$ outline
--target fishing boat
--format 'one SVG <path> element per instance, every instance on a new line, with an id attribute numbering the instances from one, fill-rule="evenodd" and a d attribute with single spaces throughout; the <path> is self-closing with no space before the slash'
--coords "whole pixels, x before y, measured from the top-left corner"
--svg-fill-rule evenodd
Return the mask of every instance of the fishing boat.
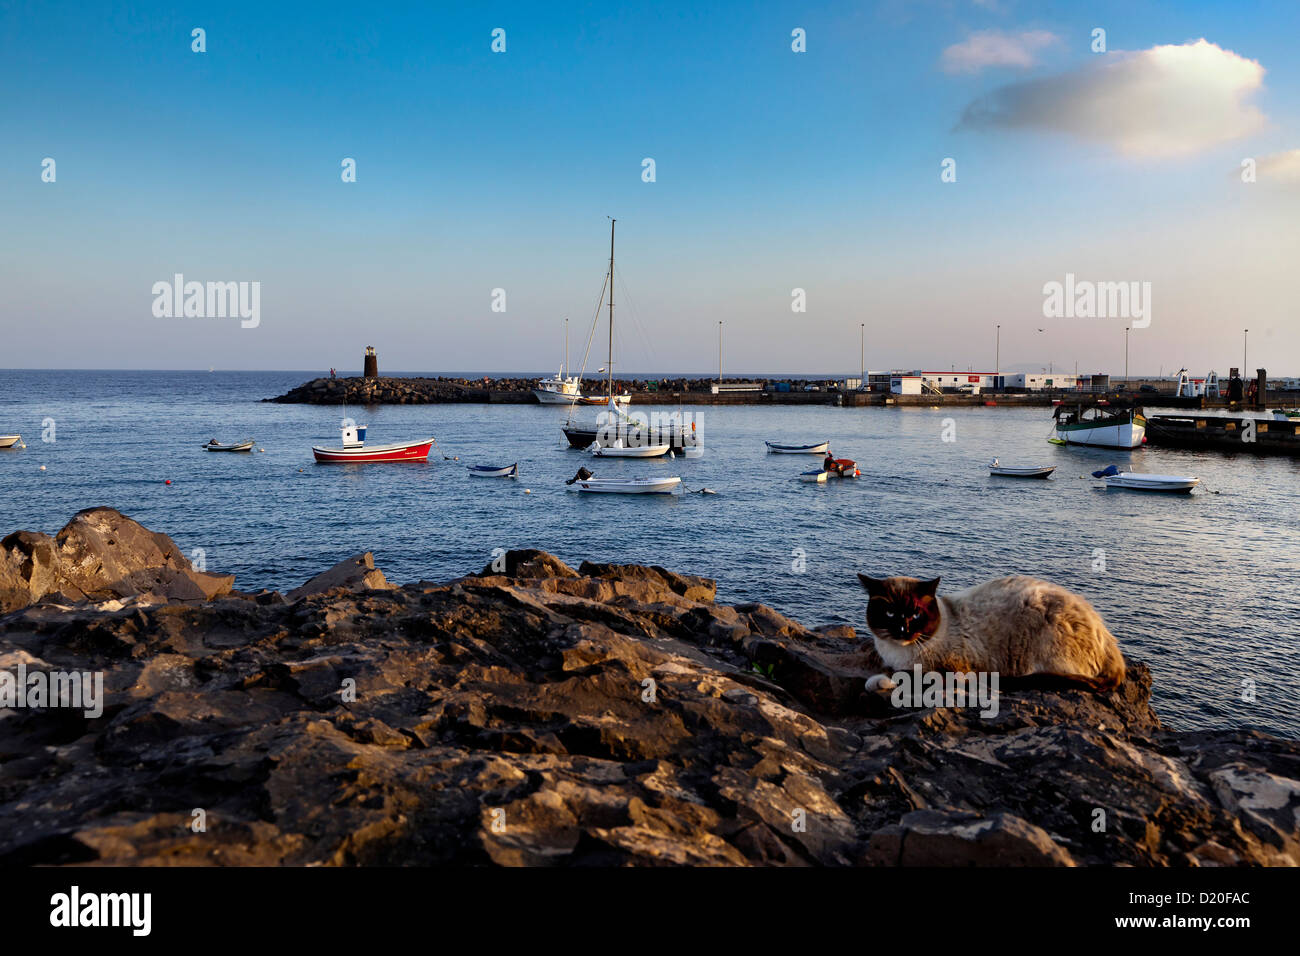
<path id="1" fill-rule="evenodd" d="M 620 440 L 616 440 L 614 444 L 602 446 L 596 441 L 588 449 L 593 456 L 602 457 L 647 458 L 660 457 L 668 454 L 671 446 L 667 443 L 649 445 L 642 445 L 624 446 Z"/>
<path id="2" fill-rule="evenodd" d="M 1107 488 L 1170 493 L 1189 493 L 1199 484 L 1200 478 L 1193 476 L 1182 476 L 1120 471 L 1113 465 L 1101 471 L 1093 472 L 1093 476 L 1104 480 Z"/>
<path id="3" fill-rule="evenodd" d="M 609 267 L 599 304 L 604 304 L 606 291 L 608 292 L 608 351 L 606 367 L 607 381 L 605 396 L 581 396 L 572 404 L 603 406 L 607 411 L 600 416 L 606 420 L 595 424 L 575 422 L 570 418 L 562 427 L 571 448 L 586 449 L 594 442 L 603 445 L 612 445 L 620 441 L 625 447 L 667 444 L 674 449 L 682 449 L 688 446 L 687 434 L 681 426 L 653 427 L 639 423 L 628 416 L 624 408 L 630 401 L 630 395 L 615 395 L 613 378 L 614 304 L 615 220 L 611 219 L 611 234 Z"/>
<path id="4" fill-rule="evenodd" d="M 645 478 L 601 478 L 591 477 L 576 480 L 572 486 L 578 491 L 588 493 L 653 494 L 663 495 L 673 494 L 681 483 L 681 477 Z"/>
<path id="5" fill-rule="evenodd" d="M 12 435 L 0 435 L 0 449 L 10 448 L 16 444 L 21 440 L 21 436 L 17 434 Z"/>
<path id="6" fill-rule="evenodd" d="M 824 441 L 816 444 L 800 445 L 783 444 L 766 441 L 765 444 L 769 453 L 786 454 L 818 454 L 822 455 L 829 454 L 830 442 Z"/>
<path id="7" fill-rule="evenodd" d="M 352 463 L 426 461 L 434 438 L 411 442 L 367 446 L 359 436 L 357 426 L 350 425 L 342 428 L 342 448 L 332 448 L 313 446 L 312 450 L 317 463 Z"/>
<path id="8" fill-rule="evenodd" d="M 228 444 L 224 444 L 219 442 L 214 438 L 201 447 L 210 452 L 251 452 L 255 444 L 255 440 L 250 439 L 240 442 Z"/>
<path id="9" fill-rule="evenodd" d="M 799 480 L 804 482 L 825 483 L 831 474 L 822 469 L 816 469 L 801 473 L 798 477 Z"/>
<path id="10" fill-rule="evenodd" d="M 499 467 L 479 465 L 466 466 L 471 476 L 478 477 L 509 478 L 517 478 L 518 474 L 517 462 L 509 466 Z"/>
<path id="11" fill-rule="evenodd" d="M 1115 449 L 1133 449 L 1143 444 L 1145 438 L 1146 418 L 1136 409 L 1111 410 L 1099 407 L 1099 403 L 1091 406 L 1058 407 L 1054 410 L 1056 442 L 1071 445 L 1082 445 Z"/>
<path id="12" fill-rule="evenodd" d="M 989 465 L 990 476 L 1038 479 L 1046 479 L 1056 470 L 1056 466 L 1005 466 L 1001 465 L 998 458 L 994 458 Z"/>

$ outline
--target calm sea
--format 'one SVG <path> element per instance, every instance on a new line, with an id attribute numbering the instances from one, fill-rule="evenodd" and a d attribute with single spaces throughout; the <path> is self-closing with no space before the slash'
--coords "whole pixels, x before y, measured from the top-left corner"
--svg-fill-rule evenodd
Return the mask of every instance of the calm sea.
<path id="1" fill-rule="evenodd" d="M 436 435 L 435 454 L 426 465 L 316 466 L 309 446 L 337 442 L 342 409 L 261 403 L 310 377 L 306 373 L 1 371 L 0 433 L 22 432 L 27 449 L 0 451 L 0 534 L 19 528 L 55 533 L 78 509 L 107 504 L 172 537 L 187 554 L 201 548 L 209 570 L 236 573 L 240 589 L 291 588 L 346 556 L 368 549 L 392 581 L 443 580 L 480 570 L 497 548 L 542 547 L 574 565 L 583 559 L 657 564 L 718 579 L 721 602 L 763 601 L 811 626 L 830 623 L 861 625 L 865 602 L 854 572 L 942 577 L 944 590 L 1011 573 L 1033 574 L 1077 590 L 1095 603 L 1129 655 L 1151 664 L 1157 708 L 1167 724 L 1180 729 L 1252 726 L 1300 737 L 1300 634 L 1298 461 L 1148 449 L 1127 453 L 1065 449 L 1047 443 L 1051 419 L 1046 409 L 840 409 L 828 407 L 694 408 L 706 451 L 702 460 L 596 461 L 562 441 L 563 408 L 536 406 L 418 406 L 348 409 L 377 443 Z M 719 493 L 668 498 L 578 495 L 562 483 L 584 464 L 599 474 L 681 475 L 685 486 Z M 1104 490 L 1082 475 L 1113 462 L 1152 472 L 1198 474 L 1204 485 L 1189 498 Z M 817 459 L 764 454 L 764 439 L 792 442 L 831 440 L 836 454 L 859 461 L 862 480 L 815 485 L 792 480 Z M 1006 464 L 1056 464 L 1059 470 L 1050 482 L 991 479 L 984 467 L 995 454 Z M 213 436 L 225 442 L 252 436 L 265 453 L 217 456 L 199 450 Z M 469 479 L 465 463 L 508 464 L 520 465 L 519 481 Z"/>

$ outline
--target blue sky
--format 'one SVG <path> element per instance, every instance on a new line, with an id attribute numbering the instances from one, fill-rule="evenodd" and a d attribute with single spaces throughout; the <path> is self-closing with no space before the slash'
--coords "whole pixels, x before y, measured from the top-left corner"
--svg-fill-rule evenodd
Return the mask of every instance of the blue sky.
<path id="1" fill-rule="evenodd" d="M 1001 364 L 1123 371 L 1123 318 L 1044 319 L 1042 285 L 1071 273 L 1091 280 L 1152 282 L 1152 324 L 1131 337 L 1134 374 L 1239 364 L 1242 328 L 1251 327 L 1252 357 L 1279 374 L 1300 375 L 1300 311 L 1294 291 L 1300 192 L 1291 152 L 1300 149 L 1300 7 L 1294 3 L 1058 3 L 892 0 L 882 3 L 673 5 L 255 4 L 108 5 L 0 3 L 0 205 L 7 243 L 0 265 L 0 323 L 12 352 L 0 366 L 355 369 L 364 345 L 375 344 L 385 369 L 549 369 L 561 360 L 564 315 L 578 353 L 591 321 L 608 253 L 608 215 L 619 218 L 618 367 L 622 372 L 706 372 L 716 367 L 717 320 L 724 321 L 729 371 L 846 372 L 858 366 L 859 322 L 866 325 L 868 367 L 992 367 L 995 325 L 1002 324 Z M 245 330 L 236 319 L 156 318 L 151 287 L 179 272 L 188 280 L 261 282 L 260 325 Z M 1260 180 L 1244 185 L 1237 172 L 1245 156 L 1259 160 Z M 1093 28 L 1106 29 L 1108 53 L 1090 51 Z M 340 181 L 342 158 L 357 160 L 357 182 Z M 206 30 L 206 53 L 191 52 L 191 28 Z M 791 312 L 791 289 L 806 290 L 807 312 Z M 940 182 L 940 163 L 955 158 L 957 182 Z M 506 53 L 492 53 L 492 29 L 506 30 Z M 791 51 L 793 28 L 806 30 L 807 52 Z M 43 158 L 56 160 L 56 182 L 41 182 Z M 642 158 L 656 160 L 656 182 L 642 182 Z M 506 289 L 506 312 L 490 310 L 495 288 Z"/>

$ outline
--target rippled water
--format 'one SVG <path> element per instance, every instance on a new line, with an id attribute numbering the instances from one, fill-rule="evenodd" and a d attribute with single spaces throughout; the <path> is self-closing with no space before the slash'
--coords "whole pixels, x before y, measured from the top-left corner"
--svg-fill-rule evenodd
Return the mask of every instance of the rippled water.
<path id="1" fill-rule="evenodd" d="M 1300 737 L 1300 707 L 1294 682 L 1300 663 L 1300 600 L 1297 593 L 1297 461 L 1150 449 L 1127 453 L 1065 449 L 1046 443 L 1051 421 L 1045 408 L 841 409 L 827 407 L 695 408 L 707 455 L 699 460 L 595 461 L 563 442 L 564 409 L 539 406 L 405 406 L 350 410 L 377 443 L 435 435 L 440 445 L 427 465 L 316 466 L 309 446 L 337 442 L 341 409 L 261 403 L 310 377 L 302 373 L 64 372 L 0 372 L 0 432 L 21 431 L 28 448 L 0 452 L 0 533 L 22 528 L 54 533 L 80 508 L 108 504 L 173 537 L 185 552 L 203 548 L 209 570 L 236 573 L 238 588 L 290 588 L 352 553 L 369 549 L 392 581 L 444 580 L 482 568 L 495 548 L 538 547 L 575 564 L 582 559 L 650 563 L 717 578 L 722 602 L 763 601 L 807 624 L 861 623 L 865 603 L 853 572 L 942 576 L 945 590 L 1010 573 L 1032 574 L 1074 588 L 1095 603 L 1129 655 L 1149 663 L 1155 674 L 1156 706 L 1167 724 L 1181 729 L 1256 726 Z M 675 474 L 690 488 L 711 487 L 717 496 L 637 497 L 575 495 L 562 482 L 584 464 L 598 475 Z M 1129 459 L 1136 470 L 1200 475 L 1204 488 L 1187 498 L 1105 490 L 1080 474 Z M 817 459 L 765 454 L 763 440 L 803 442 L 830 438 L 836 454 L 858 460 L 862 480 L 814 485 L 791 480 Z M 1051 482 L 990 479 L 984 466 L 996 454 L 1005 463 L 1056 464 Z M 227 441 L 253 436 L 266 453 L 215 456 L 199 449 L 212 436 Z M 470 479 L 465 463 L 506 464 L 519 461 L 520 480 Z M 40 440 L 45 418 L 55 420 L 55 442 Z M 952 419 L 956 441 L 941 441 L 944 419 Z M 1255 703 L 1241 701 L 1246 680 L 1255 681 Z"/>

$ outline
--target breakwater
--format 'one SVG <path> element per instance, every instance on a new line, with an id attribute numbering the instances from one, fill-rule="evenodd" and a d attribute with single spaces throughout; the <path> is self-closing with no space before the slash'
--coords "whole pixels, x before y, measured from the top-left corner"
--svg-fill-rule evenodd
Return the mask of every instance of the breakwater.
<path id="1" fill-rule="evenodd" d="M 1068 399 L 1072 393 L 1038 392 L 974 395 L 956 393 L 912 395 L 837 389 L 832 383 L 816 380 L 782 380 L 789 390 L 778 390 L 775 379 L 723 379 L 723 386 L 756 385 L 754 390 L 727 390 L 714 394 L 715 379 L 681 379 L 619 380 L 614 384 L 617 394 L 628 396 L 632 404 L 731 405 L 826 405 L 852 407 L 873 405 L 932 406 L 982 406 L 991 402 L 1023 406 L 1047 406 L 1057 399 Z M 416 405 L 458 403 L 489 404 L 536 404 L 532 389 L 538 386 L 537 378 L 369 377 L 330 378 L 321 376 L 265 401 L 290 404 Z M 583 395 L 602 396 L 607 386 L 604 379 L 584 379 L 580 385 Z"/>

